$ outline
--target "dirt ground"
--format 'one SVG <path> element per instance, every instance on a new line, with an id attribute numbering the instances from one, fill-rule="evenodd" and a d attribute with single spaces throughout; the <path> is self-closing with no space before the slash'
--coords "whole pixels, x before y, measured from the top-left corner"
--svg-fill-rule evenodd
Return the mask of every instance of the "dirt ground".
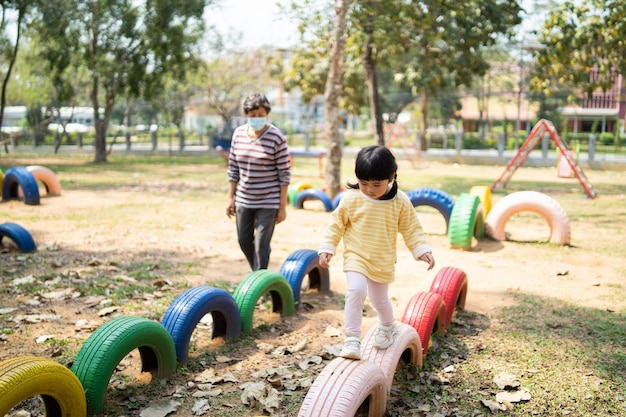
<path id="1" fill-rule="evenodd" d="M 195 286 L 227 281 L 235 285 L 251 272 L 237 245 L 234 220 L 225 217 L 223 203 L 214 199 L 221 186 L 208 187 L 204 184 L 163 184 L 138 177 L 137 186 L 100 190 L 65 190 L 61 197 L 44 197 L 40 206 L 28 206 L 17 200 L 0 203 L 0 212 L 30 230 L 39 249 L 34 255 L 21 254 L 13 247 L 5 247 L 0 256 L 0 269 L 3 289 L 0 296 L 0 328 L 6 329 L 0 340 L 0 361 L 20 355 L 56 356 L 55 350 L 45 343 L 37 342 L 38 337 L 53 337 L 58 340 L 83 341 L 92 331 L 111 317 L 124 314 L 141 315 L 158 320 L 162 311 L 151 307 L 156 299 L 180 294 L 180 283 Z M 607 309 L 615 286 L 623 284 L 626 259 L 593 250 L 600 235 L 611 233 L 611 227 L 573 219 L 571 246 L 547 245 L 549 230 L 542 218 L 528 217 L 510 225 L 507 231 L 522 241 L 498 242 L 488 239 L 474 240 L 470 251 L 450 248 L 443 218 L 435 210 L 423 209 L 418 212 L 437 262 L 433 271 L 426 271 L 426 264 L 414 261 L 399 237 L 395 282 L 389 288 L 397 319 L 401 317 L 411 297 L 419 291 L 427 291 L 434 277 L 443 266 L 462 268 L 468 278 L 469 287 L 465 309 L 488 316 L 492 310 L 513 303 L 511 293 L 519 292 L 562 299 L 577 305 Z M 291 363 L 309 355 L 322 355 L 326 346 L 341 343 L 340 335 L 329 330 L 342 328 L 341 298 L 346 288 L 340 253 L 333 259 L 330 270 L 331 295 L 304 292 L 301 299 L 310 306 L 288 318 L 265 317 L 272 325 L 257 343 L 268 343 L 274 347 L 295 345 L 306 338 L 308 346 L 297 355 L 276 359 L 273 363 Z M 72 288 L 72 278 L 92 275 L 94 270 L 112 277 L 126 277 L 125 266 L 144 263 L 156 277 L 164 275 L 155 296 L 132 295 L 133 303 L 85 308 L 87 295 L 68 293 L 49 297 L 44 293 L 33 294 L 20 290 L 14 281 L 30 276 L 55 282 L 54 291 Z M 289 208 L 287 220 L 276 227 L 269 270 L 277 271 L 290 253 L 298 249 L 316 249 L 329 216 L 316 202 L 310 202 L 302 209 Z M 232 352 L 232 371 L 240 382 L 267 364 L 267 356 L 258 350 L 253 352 Z M 53 314 L 58 318 L 34 322 L 16 320 L 16 316 Z M 173 263 L 179 272 L 173 277 L 158 269 L 161 262 Z M 369 308 L 364 317 L 364 334 L 375 322 L 375 316 Z M 199 348 L 216 349 L 220 342 L 197 341 Z M 450 167 L 432 163 L 427 169 L 445 171 Z M 101 315 L 103 307 L 115 307 L 110 314 Z M 172 415 L 193 415 L 180 410 Z M 595 204 L 581 197 L 581 204 Z M 195 359 L 198 352 L 190 354 L 190 362 Z M 623 195 L 604 198 L 624 199 Z"/>

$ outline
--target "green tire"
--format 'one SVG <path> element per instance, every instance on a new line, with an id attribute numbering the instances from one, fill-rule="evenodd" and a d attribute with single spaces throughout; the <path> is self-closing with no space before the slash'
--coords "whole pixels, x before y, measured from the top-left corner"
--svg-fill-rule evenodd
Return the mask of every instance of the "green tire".
<path id="1" fill-rule="evenodd" d="M 288 316 L 294 314 L 295 306 L 293 291 L 289 282 L 279 273 L 266 270 L 259 270 L 251 273 L 239 284 L 234 293 L 233 297 L 239 308 L 241 319 L 242 333 L 250 333 L 253 328 L 253 320 L 256 304 L 263 294 L 269 293 L 272 300 L 272 312 L 280 312 L 281 316 Z"/>
<path id="2" fill-rule="evenodd" d="M 22 356 L 0 361 L 0 417 L 8 414 L 10 410 L 28 398 L 39 396 L 43 402 L 46 417 L 85 417 L 87 413 L 86 398 L 82 384 L 74 374 L 66 367 L 50 359 L 27 356 Z"/>
<path id="3" fill-rule="evenodd" d="M 471 249 L 472 239 L 475 233 L 477 224 L 477 214 L 479 210 L 480 200 L 478 196 L 467 193 L 461 193 L 459 197 L 456 201 L 451 213 L 448 234 L 449 241 L 452 248 L 467 250 Z M 483 230 L 482 234 L 484 234 L 484 220 L 481 221 L 482 226 L 478 226 Z"/>
<path id="4" fill-rule="evenodd" d="M 101 326 L 88 338 L 78 353 L 71 370 L 81 382 L 85 390 L 88 410 L 88 414 L 97 414 L 103 411 L 106 403 L 106 395 L 109 381 L 119 363 L 134 349 L 138 349 L 140 354 L 142 366 L 142 372 L 150 372 L 158 378 L 167 377 L 175 371 L 177 366 L 177 360 L 174 342 L 171 336 L 164 326 L 157 322 L 144 318 L 132 316 L 121 316 L 112 319 Z"/>

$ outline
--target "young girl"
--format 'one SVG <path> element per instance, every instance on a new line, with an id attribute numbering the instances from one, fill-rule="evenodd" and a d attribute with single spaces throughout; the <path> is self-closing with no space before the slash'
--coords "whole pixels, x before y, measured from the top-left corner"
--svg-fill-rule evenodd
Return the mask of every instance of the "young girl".
<path id="1" fill-rule="evenodd" d="M 345 340 L 340 356 L 351 359 L 361 359 L 360 344 L 362 314 L 365 297 L 369 296 L 370 302 L 377 312 L 378 322 L 373 344 L 380 349 L 385 349 L 392 345 L 397 334 L 397 329 L 394 319 L 393 307 L 388 297 L 388 286 L 395 279 L 396 245 L 398 233 L 402 234 L 405 243 L 415 259 L 427 262 L 429 271 L 434 267 L 435 261 L 412 203 L 403 191 L 399 190 L 396 182 L 397 174 L 397 163 L 391 151 L 383 146 L 375 145 L 362 148 L 356 156 L 355 171 L 358 183 L 347 185 L 349 189 L 344 193 L 328 224 L 324 238 L 318 250 L 320 267 L 328 268 L 330 259 L 335 255 L 338 244 L 343 237 L 344 245 L 344 270 L 347 280 L 344 314 L 344 328 Z"/>

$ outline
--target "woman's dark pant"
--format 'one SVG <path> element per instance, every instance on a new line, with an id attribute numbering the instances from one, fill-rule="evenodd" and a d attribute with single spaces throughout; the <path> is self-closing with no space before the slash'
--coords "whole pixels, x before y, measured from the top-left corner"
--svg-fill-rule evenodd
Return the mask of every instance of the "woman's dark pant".
<path id="1" fill-rule="evenodd" d="M 236 221 L 239 245 L 253 271 L 261 269 L 267 269 L 271 250 L 270 244 L 273 234 L 276 221 L 277 209 L 255 209 L 236 206 Z"/>

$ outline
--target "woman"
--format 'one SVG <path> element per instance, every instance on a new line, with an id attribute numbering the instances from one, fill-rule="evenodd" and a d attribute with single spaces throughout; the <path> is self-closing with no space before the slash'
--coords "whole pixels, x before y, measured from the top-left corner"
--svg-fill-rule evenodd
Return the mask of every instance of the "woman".
<path id="1" fill-rule="evenodd" d="M 228 217 L 235 215 L 239 245 L 253 271 L 268 268 L 271 249 L 270 245 L 275 224 L 285 221 L 288 190 L 291 175 L 289 151 L 286 140 L 280 129 L 269 123 L 268 118 L 271 108 L 268 100 L 262 93 L 253 93 L 243 101 L 243 113 L 247 119 L 247 123 L 237 128 L 233 133 L 228 163 L 228 174 L 229 188 L 226 212 Z"/>

